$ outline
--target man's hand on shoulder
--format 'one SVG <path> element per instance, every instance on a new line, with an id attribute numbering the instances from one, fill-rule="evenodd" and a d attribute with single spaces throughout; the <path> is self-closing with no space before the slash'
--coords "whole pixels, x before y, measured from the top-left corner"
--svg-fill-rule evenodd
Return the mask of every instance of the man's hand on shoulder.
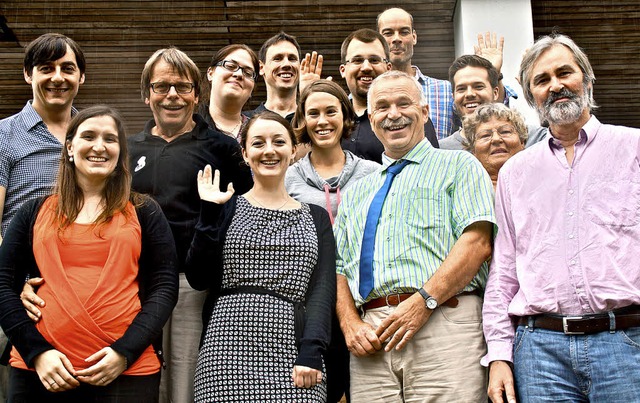
<path id="1" fill-rule="evenodd" d="M 432 312 L 432 311 L 426 308 L 424 300 L 417 292 L 415 294 L 398 305 L 394 312 L 387 317 L 378 327 L 375 332 L 382 342 L 389 340 L 385 347 L 385 351 L 391 351 L 394 347 L 400 351 L 427 322 Z"/>

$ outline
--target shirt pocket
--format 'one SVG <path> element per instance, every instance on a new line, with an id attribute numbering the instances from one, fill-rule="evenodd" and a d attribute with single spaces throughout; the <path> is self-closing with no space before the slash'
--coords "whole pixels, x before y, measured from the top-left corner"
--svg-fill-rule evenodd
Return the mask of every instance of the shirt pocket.
<path id="1" fill-rule="evenodd" d="M 439 228 L 444 226 L 444 212 L 446 211 L 445 198 L 441 195 L 428 188 L 414 188 L 407 193 L 405 203 L 406 208 L 404 213 L 405 219 L 405 223 L 411 228 L 426 230 L 434 228 Z"/>
<path id="2" fill-rule="evenodd" d="M 597 181 L 587 186 L 586 193 L 586 211 L 589 218 L 595 224 L 606 226 L 636 226 L 640 221 L 640 182 L 636 180 L 623 179 L 621 180 Z"/>

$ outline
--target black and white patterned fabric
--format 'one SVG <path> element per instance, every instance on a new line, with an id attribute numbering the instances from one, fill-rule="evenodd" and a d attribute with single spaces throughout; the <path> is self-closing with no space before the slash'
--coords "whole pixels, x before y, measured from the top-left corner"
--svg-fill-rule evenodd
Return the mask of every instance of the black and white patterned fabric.
<path id="1" fill-rule="evenodd" d="M 214 308 L 198 359 L 194 384 L 196 402 L 326 402 L 326 376 L 323 372 L 323 382 L 309 389 L 295 387 L 292 378 L 293 365 L 297 355 L 294 332 L 294 312 L 292 304 L 272 295 L 239 293 L 220 297 Z M 223 252 L 223 288 L 233 288 L 245 286 L 268 288 L 294 301 L 303 301 L 312 272 L 318 260 L 318 238 L 308 205 L 304 204 L 300 209 L 281 211 L 254 207 L 243 197 L 238 197 L 236 212 L 228 230 Z"/>

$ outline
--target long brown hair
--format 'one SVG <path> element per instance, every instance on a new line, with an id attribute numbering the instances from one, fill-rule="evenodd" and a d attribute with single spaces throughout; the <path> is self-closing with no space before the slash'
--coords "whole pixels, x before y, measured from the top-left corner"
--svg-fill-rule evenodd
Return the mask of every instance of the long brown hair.
<path id="1" fill-rule="evenodd" d="M 101 116 L 107 116 L 112 118 L 116 124 L 120 149 L 119 157 L 114 171 L 107 177 L 102 196 L 105 204 L 104 209 L 96 219 L 94 225 L 98 226 L 109 222 L 116 213 L 121 212 L 126 213 L 126 206 L 130 200 L 136 205 L 140 202 L 137 195 L 131 193 L 131 174 L 129 168 L 126 134 L 122 118 L 118 111 L 106 105 L 97 105 L 85 109 L 76 114 L 70 123 L 65 136 L 65 146 L 62 151 L 58 175 L 54 194 L 58 195 L 58 201 L 56 209 L 56 221 L 60 230 L 66 228 L 76 220 L 84 204 L 84 195 L 77 181 L 74 162 L 69 161 L 66 145 L 71 142 L 77 133 L 78 127 L 88 119 Z"/>

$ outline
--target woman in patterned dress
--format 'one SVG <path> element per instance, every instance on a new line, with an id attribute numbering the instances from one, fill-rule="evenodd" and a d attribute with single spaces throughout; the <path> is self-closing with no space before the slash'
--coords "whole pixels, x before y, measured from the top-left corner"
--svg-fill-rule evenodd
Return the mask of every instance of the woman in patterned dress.
<path id="1" fill-rule="evenodd" d="M 241 140 L 244 160 L 254 172 L 254 187 L 243 196 L 235 196 L 232 185 L 225 191 L 219 190 L 219 172 L 212 173 L 208 165 L 198 176 L 199 193 L 202 200 L 201 215 L 187 260 L 186 276 L 193 288 L 210 290 L 209 300 L 205 305 L 205 332 L 195 375 L 195 402 L 324 402 L 326 398 L 326 380 L 323 357 L 330 339 L 331 314 L 335 306 L 335 246 L 328 213 L 320 207 L 296 201 L 287 194 L 284 184 L 285 173 L 294 156 L 296 140 L 287 120 L 272 112 L 265 111 L 254 116 L 242 131 Z"/>

